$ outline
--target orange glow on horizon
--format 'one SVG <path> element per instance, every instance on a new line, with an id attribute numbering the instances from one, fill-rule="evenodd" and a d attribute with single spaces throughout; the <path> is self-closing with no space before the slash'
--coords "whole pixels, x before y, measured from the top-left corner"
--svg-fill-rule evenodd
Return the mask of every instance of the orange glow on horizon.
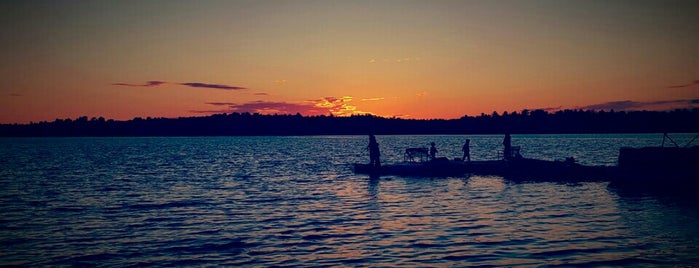
<path id="1" fill-rule="evenodd" d="M 162 1 L 137 2 L 63 3 L 7 2 L 0 11 L 6 22 L 0 26 L 3 40 L 0 51 L 0 123 L 25 123 L 84 116 L 126 120 L 136 117 L 183 117 L 235 112 L 344 116 L 358 114 L 420 119 L 457 118 L 504 111 L 574 109 L 657 110 L 699 107 L 699 47 L 699 23 L 695 5 L 685 2 L 670 6 L 652 2 L 629 4 L 574 1 L 564 5 L 534 1 L 503 2 L 483 1 L 406 1 L 397 5 L 391 1 L 305 1 L 282 2 L 273 0 L 260 2 L 232 1 L 200 3 L 194 9 L 191 3 Z"/>

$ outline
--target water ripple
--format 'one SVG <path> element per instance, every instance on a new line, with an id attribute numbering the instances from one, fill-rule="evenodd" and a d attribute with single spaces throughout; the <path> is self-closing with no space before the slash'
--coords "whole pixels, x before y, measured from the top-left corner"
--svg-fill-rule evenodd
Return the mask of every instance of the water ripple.
<path id="1" fill-rule="evenodd" d="M 104 267 L 155 266 L 376 266 L 405 267 L 428 266 L 656 266 L 699 265 L 699 230 L 695 224 L 699 216 L 696 204 L 645 196 L 623 196 L 609 189 L 606 183 L 516 183 L 497 177 L 413 178 L 391 177 L 372 179 L 351 174 L 351 163 L 364 161 L 365 137 L 344 137 L 152 138 L 0 139 L 0 155 L 0 265 L 41 266 L 100 266 Z M 609 152 L 605 149 L 613 140 L 628 144 L 638 144 L 640 138 L 568 136 L 515 136 L 512 142 L 542 146 L 540 157 L 559 158 L 577 150 L 561 151 L 560 144 L 576 148 L 593 146 L 602 163 L 609 163 Z M 434 140 L 443 146 L 460 144 L 462 136 L 396 136 L 380 138 L 386 159 L 401 159 L 401 148 Z M 487 159 L 492 150 L 482 149 L 502 142 L 498 136 L 471 136 L 475 158 Z M 459 154 L 449 146 L 439 152 Z M 558 138 L 552 145 L 543 143 Z"/>

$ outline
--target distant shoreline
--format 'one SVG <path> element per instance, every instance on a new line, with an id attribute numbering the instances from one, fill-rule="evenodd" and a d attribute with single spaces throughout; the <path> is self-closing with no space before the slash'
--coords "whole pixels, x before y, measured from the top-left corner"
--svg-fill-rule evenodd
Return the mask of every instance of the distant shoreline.
<path id="1" fill-rule="evenodd" d="M 457 119 L 414 119 L 386 118 L 369 115 L 358 115 L 346 117 L 324 116 L 280 115 L 267 115 L 244 113 L 218 114 L 200 117 L 162 118 L 135 118 L 131 120 L 121 121 L 82 117 L 75 119 L 57 119 L 52 122 L 42 122 L 26 124 L 0 124 L 0 137 L 138 137 L 161 136 L 301 136 L 324 135 L 436 135 L 501 134 L 505 133 L 520 134 L 567 134 L 658 133 L 699 133 L 699 108 L 691 110 L 614 112 L 573 110 L 567 110 L 551 113 L 541 110 L 515 112 L 499 114 L 495 112 L 476 116 L 467 116 Z"/>

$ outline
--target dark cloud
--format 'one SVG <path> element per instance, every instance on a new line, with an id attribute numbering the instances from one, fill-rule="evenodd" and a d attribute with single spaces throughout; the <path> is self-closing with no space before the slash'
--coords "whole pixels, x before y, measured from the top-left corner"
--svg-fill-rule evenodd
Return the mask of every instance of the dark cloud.
<path id="1" fill-rule="evenodd" d="M 253 95 L 263 96 L 267 96 L 269 95 L 268 93 L 260 92 L 258 93 L 254 93 Z"/>
<path id="2" fill-rule="evenodd" d="M 226 110 L 191 110 L 188 112 L 194 113 L 205 114 L 209 115 L 216 114 L 228 113 L 230 111 Z"/>
<path id="3" fill-rule="evenodd" d="M 235 103 L 227 102 L 210 102 L 206 103 L 206 104 L 218 106 L 227 106 L 236 105 Z"/>
<path id="4" fill-rule="evenodd" d="M 244 87 L 232 86 L 228 85 L 216 84 L 212 84 L 197 82 L 179 83 L 175 83 L 163 81 L 149 81 L 143 84 L 118 83 L 113 83 L 112 85 L 122 86 L 135 87 L 154 87 L 166 84 L 174 84 L 191 87 L 200 88 L 222 89 L 223 90 L 236 90 L 245 89 Z"/>
<path id="5" fill-rule="evenodd" d="M 695 85 L 699 85 L 699 80 L 694 80 L 693 82 L 686 84 L 670 86 L 667 88 L 679 88 L 690 87 Z"/>
<path id="6" fill-rule="evenodd" d="M 554 112 L 559 111 L 563 109 L 562 106 L 559 106 L 555 107 L 549 107 L 543 108 L 531 109 L 530 111 L 538 110 L 542 110 L 548 112 Z"/>
<path id="7" fill-rule="evenodd" d="M 165 84 L 169 83 L 168 82 L 160 81 L 149 81 L 144 84 L 138 84 L 120 83 L 113 83 L 112 85 L 124 86 L 135 87 L 152 87 L 159 86 Z"/>
<path id="8" fill-rule="evenodd" d="M 692 108 L 699 104 L 699 100 L 695 99 L 685 99 L 681 100 L 668 100 L 644 102 L 633 101 L 629 100 L 619 101 L 614 101 L 586 106 L 578 108 L 585 110 L 615 110 L 619 111 L 624 110 L 664 110 L 688 108 Z"/>
<path id="9" fill-rule="evenodd" d="M 23 96 L 22 94 L 14 93 L 10 93 L 9 96 L 14 97 L 19 97 Z"/>
<path id="10" fill-rule="evenodd" d="M 266 114 L 293 114 L 300 113 L 306 115 L 314 115 L 325 114 L 327 113 L 327 109 L 317 107 L 311 103 L 301 103 L 279 102 L 257 101 L 239 104 L 231 103 L 208 103 L 214 105 L 227 105 L 229 109 L 228 112 L 248 112 Z"/>
<path id="11" fill-rule="evenodd" d="M 187 83 L 178 83 L 181 85 L 199 88 L 209 88 L 216 89 L 231 90 L 235 90 L 246 89 L 243 87 L 233 86 L 217 84 L 211 84 L 196 82 L 191 82 Z"/>
<path id="12" fill-rule="evenodd" d="M 217 106 L 225 106 L 227 109 L 213 110 L 201 110 L 191 111 L 191 112 L 208 114 L 225 113 L 232 113 L 236 112 L 241 113 L 250 112 L 248 113 L 271 114 L 294 114 L 299 113 L 305 115 L 315 115 L 326 114 L 323 109 L 319 109 L 311 104 L 280 102 L 254 101 L 240 104 L 235 103 L 217 102 L 211 102 L 206 104 Z"/>
<path id="13" fill-rule="evenodd" d="M 627 109 L 642 107 L 644 103 L 627 100 L 622 101 L 614 101 L 603 103 L 590 105 L 582 107 L 579 109 L 588 110 L 629 110 Z"/>

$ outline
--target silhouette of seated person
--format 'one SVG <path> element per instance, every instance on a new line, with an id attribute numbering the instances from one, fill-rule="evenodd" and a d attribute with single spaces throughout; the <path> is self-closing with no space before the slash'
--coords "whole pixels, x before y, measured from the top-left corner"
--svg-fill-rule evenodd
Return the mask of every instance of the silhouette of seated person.
<path id="1" fill-rule="evenodd" d="M 374 135 L 369 135 L 369 143 L 367 148 L 368 148 L 370 156 L 370 166 L 377 168 L 381 167 L 380 160 L 380 155 L 379 144 L 378 144 Z"/>

